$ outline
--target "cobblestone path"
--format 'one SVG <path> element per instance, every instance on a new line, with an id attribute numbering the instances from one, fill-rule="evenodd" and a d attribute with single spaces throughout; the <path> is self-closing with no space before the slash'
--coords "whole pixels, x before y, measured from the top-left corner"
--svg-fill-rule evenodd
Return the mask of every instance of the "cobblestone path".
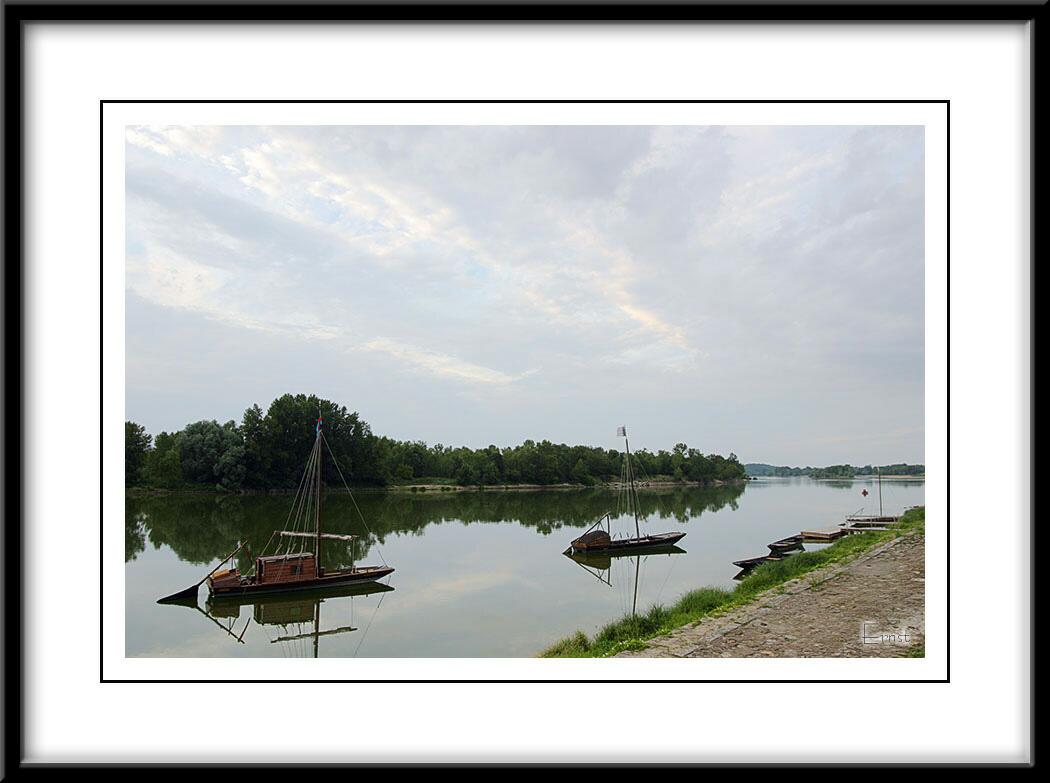
<path id="1" fill-rule="evenodd" d="M 708 618 L 649 641 L 646 650 L 620 652 L 620 657 L 897 657 L 924 640 L 924 536 L 916 534 L 889 541 L 845 564 L 835 564 L 819 569 L 760 595 L 755 601 L 719 617 Z"/>

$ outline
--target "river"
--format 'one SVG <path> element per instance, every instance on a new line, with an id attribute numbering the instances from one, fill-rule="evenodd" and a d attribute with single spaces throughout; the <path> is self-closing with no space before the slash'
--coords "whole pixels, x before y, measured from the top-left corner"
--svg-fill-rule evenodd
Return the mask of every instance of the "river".
<path id="1" fill-rule="evenodd" d="M 370 592 L 260 600 L 255 604 L 208 604 L 206 587 L 201 588 L 198 606 L 157 605 L 156 598 L 193 584 L 245 539 L 258 550 L 287 521 L 291 496 L 174 495 L 126 498 L 126 655 L 153 657 L 502 657 L 531 656 L 578 629 L 589 633 L 630 611 L 672 601 L 687 590 L 702 586 L 732 586 L 738 571 L 731 561 L 766 553 L 767 543 L 807 528 L 831 527 L 855 511 L 878 512 L 878 490 L 874 479 L 834 481 L 767 478 L 736 486 L 639 490 L 642 533 L 686 531 L 677 552 L 579 563 L 562 554 L 570 542 L 606 512 L 616 511 L 618 495 L 615 490 L 358 492 L 355 503 L 345 494 L 328 494 L 323 505 L 324 531 L 359 535 L 353 554 L 343 541 L 325 541 L 323 555 L 325 565 L 386 563 L 397 570 Z M 882 481 L 884 511 L 895 514 L 925 501 L 922 479 L 891 479 Z M 613 533 L 634 533 L 634 518 L 622 513 L 613 520 Z M 245 555 L 237 563 L 244 572 L 252 563 Z"/>

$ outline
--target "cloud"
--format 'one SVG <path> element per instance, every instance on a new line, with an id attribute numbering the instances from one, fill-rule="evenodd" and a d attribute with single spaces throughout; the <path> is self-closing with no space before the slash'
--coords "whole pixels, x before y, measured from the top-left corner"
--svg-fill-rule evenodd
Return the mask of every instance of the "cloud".
<path id="1" fill-rule="evenodd" d="M 535 374 L 536 370 L 529 370 L 517 375 L 513 375 L 465 361 L 443 353 L 424 350 L 401 344 L 382 338 L 376 338 L 361 345 L 362 350 L 382 352 L 413 366 L 429 374 L 463 380 L 474 383 L 493 384 L 509 384 Z"/>
<path id="2" fill-rule="evenodd" d="M 315 348 L 335 366 L 366 364 L 374 382 L 354 386 L 352 404 L 368 419 L 424 428 L 410 435 L 428 439 L 429 420 L 408 418 L 422 387 L 461 424 L 463 442 L 530 437 L 523 422 L 543 422 L 559 440 L 591 441 L 603 418 L 646 409 L 656 446 L 686 439 L 746 455 L 763 448 L 759 438 L 741 443 L 727 420 L 681 415 L 680 411 L 740 409 L 752 426 L 825 401 L 805 417 L 793 417 L 794 440 L 831 452 L 848 422 L 818 412 L 864 409 L 874 426 L 910 433 L 922 423 L 924 197 L 921 127 L 447 126 L 190 127 L 164 126 L 126 129 L 127 290 L 153 307 L 151 328 L 164 330 L 164 311 L 244 330 L 255 347 L 271 345 L 269 390 L 302 369 L 297 345 Z M 922 437 L 903 435 L 913 455 L 887 454 L 886 459 L 918 458 Z M 174 367 L 166 381 L 173 389 L 193 382 Z M 241 410 L 249 400 L 225 400 L 218 390 L 215 406 Z M 137 414 L 174 428 L 161 409 Z M 147 382 L 129 371 L 129 387 Z"/>

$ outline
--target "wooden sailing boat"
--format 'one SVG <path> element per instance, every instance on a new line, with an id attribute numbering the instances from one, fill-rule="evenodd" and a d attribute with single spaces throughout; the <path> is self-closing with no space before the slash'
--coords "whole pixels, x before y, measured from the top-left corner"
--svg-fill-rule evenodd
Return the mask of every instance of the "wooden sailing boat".
<path id="1" fill-rule="evenodd" d="M 273 595 L 371 582 L 393 573 L 394 568 L 387 566 L 353 566 L 353 543 L 357 536 L 323 533 L 320 525 L 322 445 L 331 453 L 322 431 L 322 418 L 318 416 L 315 442 L 308 458 L 306 467 L 289 514 L 290 529 L 275 531 L 255 561 L 253 571 L 242 575 L 237 567 L 220 571 L 219 569 L 245 547 L 248 542 L 243 542 L 214 569 L 193 587 L 160 599 L 158 603 L 178 603 L 196 599 L 198 587 L 206 580 L 212 598 Z M 326 570 L 321 561 L 321 544 L 323 540 L 342 540 L 350 545 L 351 564 L 349 568 Z M 275 552 L 269 555 L 265 554 L 273 541 L 277 542 Z M 314 542 L 314 552 L 304 551 L 308 541 Z M 292 551 L 296 542 L 302 542 L 298 551 Z M 312 519 L 313 530 L 307 530 Z"/>
<path id="2" fill-rule="evenodd" d="M 628 486 L 627 497 L 628 510 L 633 512 L 636 531 L 636 537 L 613 538 L 611 527 L 611 514 L 606 514 L 590 527 L 583 535 L 572 541 L 566 553 L 575 552 L 604 552 L 646 549 L 664 547 L 674 544 L 685 536 L 685 532 L 676 532 L 641 535 L 639 521 L 640 517 L 634 470 L 632 465 L 626 428 L 622 425 L 616 434 L 625 438 L 625 473 Z"/>

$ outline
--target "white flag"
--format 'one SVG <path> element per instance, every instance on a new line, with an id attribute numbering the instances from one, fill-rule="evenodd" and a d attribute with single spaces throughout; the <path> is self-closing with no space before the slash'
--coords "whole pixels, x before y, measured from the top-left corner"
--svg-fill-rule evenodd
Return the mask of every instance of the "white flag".
<path id="1" fill-rule="evenodd" d="M 617 430 L 617 436 L 621 436 L 626 437 L 626 427 L 624 426 L 620 426 Z"/>

